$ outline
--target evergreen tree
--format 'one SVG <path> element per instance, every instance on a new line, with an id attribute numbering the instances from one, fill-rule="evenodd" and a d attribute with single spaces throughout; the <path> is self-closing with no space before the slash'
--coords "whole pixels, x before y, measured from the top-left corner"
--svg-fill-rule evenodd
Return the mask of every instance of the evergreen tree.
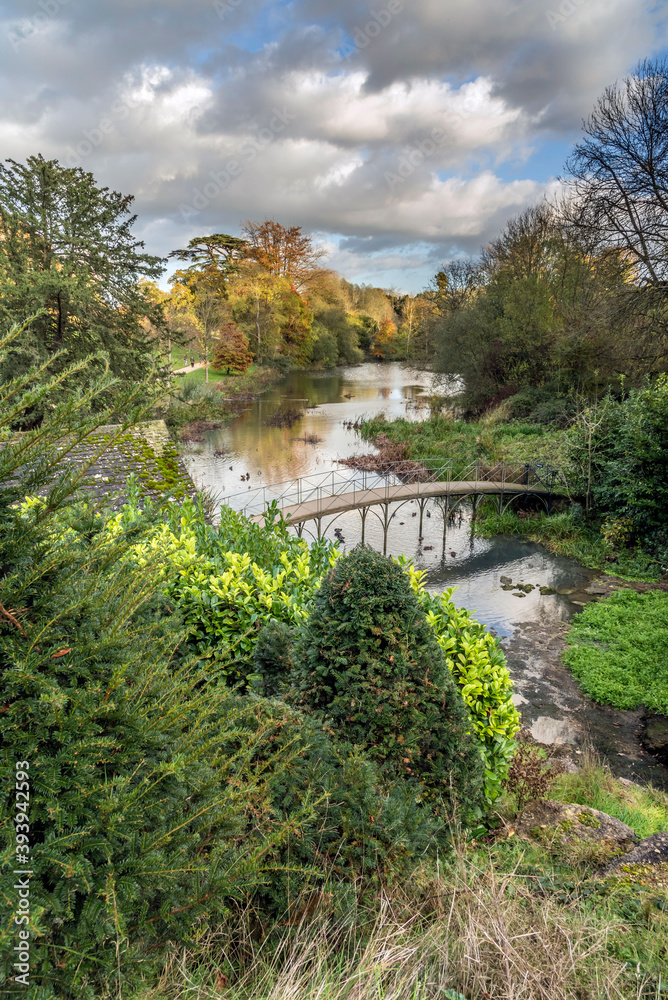
<path id="1" fill-rule="evenodd" d="M 313 610 L 293 654 L 293 674 L 298 703 L 329 718 L 340 737 L 367 751 L 390 774 L 416 780 L 425 786 L 432 801 L 452 807 L 456 798 L 465 817 L 481 814 L 483 769 L 479 745 L 471 732 L 470 718 L 455 682 L 404 571 L 391 560 L 362 546 L 339 559 L 316 595 Z"/>
<path id="2" fill-rule="evenodd" d="M 3 329 L 38 311 L 39 316 L 12 347 L 0 372 L 2 382 L 59 352 L 59 367 L 103 349 L 107 353 L 110 369 L 119 381 L 134 385 L 144 380 L 152 367 L 152 353 L 144 322 L 147 318 L 153 325 L 161 325 L 161 311 L 139 279 L 158 277 L 163 270 L 160 259 L 143 252 L 144 244 L 130 232 L 136 217 L 129 214 L 133 198 L 96 186 L 93 175 L 78 168 L 66 168 L 39 155 L 29 157 L 25 165 L 9 159 L 0 165 L 0 319 Z"/>
<path id="3" fill-rule="evenodd" d="M 153 523 L 150 512 L 113 531 L 103 513 L 79 502 L 78 492 L 87 470 L 68 466 L 67 453 L 105 421 L 119 422 L 119 435 L 142 414 L 134 405 L 141 388 L 121 396 L 117 409 L 90 416 L 98 397 L 117 388 L 108 372 L 86 390 L 75 386 L 89 380 L 91 363 L 75 362 L 56 374 L 60 356 L 0 387 L 0 661 L 1 738 L 0 743 L 0 891 L 9 915 L 0 925 L 1 981 L 5 990 L 18 990 L 13 963 L 20 911 L 15 870 L 30 869 L 30 997 L 91 998 L 132 989 L 139 975 L 159 967 L 167 941 L 188 941 L 194 919 L 220 920 L 232 904 L 254 891 L 276 864 L 272 854 L 311 812 L 308 789 L 301 789 L 299 808 L 279 817 L 264 807 L 269 791 L 265 769 L 257 766 L 258 754 L 273 771 L 290 766 L 291 750 L 283 747 L 278 761 L 271 746 L 277 724 L 269 719 L 250 730 L 241 724 L 239 699 L 217 678 L 216 663 L 188 662 L 180 652 L 184 629 L 160 592 L 156 564 L 137 565 L 130 554 Z M 40 426 L 18 437 L 12 430 L 25 410 L 43 406 L 46 415 Z M 26 329 L 19 328 L 0 340 L 0 364 Z M 261 825 L 247 818 L 264 814 Z M 30 793 L 20 799 L 15 786 Z"/>

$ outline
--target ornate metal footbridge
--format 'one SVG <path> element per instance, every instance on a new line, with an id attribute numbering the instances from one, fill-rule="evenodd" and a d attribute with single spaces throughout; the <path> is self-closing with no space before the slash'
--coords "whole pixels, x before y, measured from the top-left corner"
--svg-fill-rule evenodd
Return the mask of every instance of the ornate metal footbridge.
<path id="1" fill-rule="evenodd" d="M 567 493 L 566 482 L 560 470 L 538 464 L 506 465 L 487 465 L 481 462 L 466 466 L 426 461 L 381 462 L 376 469 L 342 468 L 247 490 L 224 497 L 222 502 L 245 514 L 257 523 L 264 524 L 266 509 L 275 502 L 282 516 L 302 535 L 306 522 L 315 521 L 317 537 L 323 537 L 323 519 L 327 519 L 326 529 L 330 529 L 339 516 L 353 510 L 359 510 L 362 521 L 362 542 L 364 542 L 367 515 L 371 507 L 381 506 L 384 547 L 386 551 L 389 524 L 399 508 L 407 503 L 419 503 L 419 533 L 421 537 L 425 507 L 430 500 L 436 500 L 442 511 L 444 533 L 448 519 L 452 520 L 458 506 L 467 498 L 471 501 L 474 518 L 481 500 L 495 496 L 499 515 L 520 497 L 536 497 L 549 514 L 555 498 Z M 397 505 L 391 515 L 389 507 Z"/>

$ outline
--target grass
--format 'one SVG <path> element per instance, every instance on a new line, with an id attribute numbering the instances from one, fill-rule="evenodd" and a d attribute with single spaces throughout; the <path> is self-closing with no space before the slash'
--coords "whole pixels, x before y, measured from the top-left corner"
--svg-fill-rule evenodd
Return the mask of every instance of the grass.
<path id="1" fill-rule="evenodd" d="M 475 422 L 453 420 L 445 416 L 436 415 L 430 419 L 420 422 L 412 422 L 402 419 L 388 421 L 381 417 L 362 423 L 361 434 L 367 440 L 373 440 L 381 432 L 393 443 L 406 443 L 408 450 L 407 457 L 413 459 L 450 460 L 468 465 L 478 460 L 493 463 L 538 463 L 559 466 L 565 462 L 566 431 L 550 428 L 540 424 L 500 423 L 484 418 Z"/>
<path id="2" fill-rule="evenodd" d="M 668 714 L 668 593 L 661 591 L 638 592 L 624 588 L 604 600 L 587 605 L 575 619 L 567 639 L 568 648 L 563 658 L 588 695 L 598 702 L 619 709 L 634 709 L 644 705 L 659 713 Z"/>
<path id="3" fill-rule="evenodd" d="M 460 840 L 448 856 L 417 867 L 411 879 L 400 885 L 380 884 L 374 894 L 363 897 L 353 885 L 330 885 L 315 893 L 308 917 L 297 923 L 287 919 L 272 927 L 261 927 L 250 905 L 225 928 L 194 928 L 192 945 L 170 950 L 160 982 L 133 995 L 128 1000 L 356 1000 L 616 1000 L 660 1000 L 666 996 L 668 957 L 668 901 L 660 883 L 645 884 L 635 873 L 616 878 L 601 877 L 602 853 L 529 843 L 510 836 L 486 845 Z M 560 776 L 551 794 L 555 798 L 600 809 L 630 824 L 641 838 L 668 826 L 668 795 L 656 790 L 620 784 L 593 756 L 587 756 L 579 773 Z M 514 819 L 513 803 L 507 798 L 505 819 Z"/>
<path id="4" fill-rule="evenodd" d="M 650 786 L 624 785 L 614 779 L 610 772 L 593 757 L 585 761 L 585 766 L 575 773 L 560 775 L 550 793 L 551 798 L 567 803 L 577 803 L 606 813 L 629 825 L 641 839 L 648 837 L 655 833 L 668 830 L 668 795 Z"/>

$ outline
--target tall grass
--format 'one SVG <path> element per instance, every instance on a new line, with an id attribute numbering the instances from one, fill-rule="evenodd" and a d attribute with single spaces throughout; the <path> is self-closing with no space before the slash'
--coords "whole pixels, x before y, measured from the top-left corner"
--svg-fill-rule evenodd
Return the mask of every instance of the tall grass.
<path id="1" fill-rule="evenodd" d="M 557 780 L 550 796 L 564 802 L 577 803 L 606 813 L 629 825 L 641 839 L 668 829 L 668 794 L 651 786 L 623 785 L 613 777 L 609 769 L 600 762 L 591 752 L 586 752 L 584 766 L 575 772 L 561 775 Z"/>
<path id="2" fill-rule="evenodd" d="M 556 895 L 543 892 L 539 875 L 527 875 L 520 851 L 506 871 L 498 870 L 491 851 L 459 852 L 439 875 L 417 877 L 412 890 L 382 892 L 374 921 L 361 908 L 337 919 L 324 910 L 295 928 L 284 927 L 277 940 L 271 935 L 259 946 L 249 937 L 230 948 L 229 934 L 210 932 L 192 949 L 175 950 L 156 989 L 141 995 L 141 1000 L 310 1000 L 443 1000 L 451 998 L 509 1000 L 660 1000 L 662 972 L 646 973 L 610 955 L 609 938 L 625 933 L 623 921 L 608 914 L 602 919 L 575 895 L 566 906 Z M 665 935 L 656 936 L 649 948 L 665 945 Z M 239 953 L 245 949 L 245 961 L 240 968 Z"/>
<path id="3" fill-rule="evenodd" d="M 388 421 L 381 417 L 363 422 L 361 433 L 366 440 L 373 440 L 380 433 L 384 433 L 391 442 L 404 442 L 408 448 L 407 457 L 414 459 L 450 460 L 468 465 L 481 459 L 486 462 L 514 464 L 527 462 L 533 464 L 538 462 L 559 466 L 565 462 L 565 432 L 538 424 L 511 423 L 503 424 L 487 418 L 474 422 L 457 421 L 443 415 L 436 415 L 427 421 L 413 422 L 402 419 Z"/>

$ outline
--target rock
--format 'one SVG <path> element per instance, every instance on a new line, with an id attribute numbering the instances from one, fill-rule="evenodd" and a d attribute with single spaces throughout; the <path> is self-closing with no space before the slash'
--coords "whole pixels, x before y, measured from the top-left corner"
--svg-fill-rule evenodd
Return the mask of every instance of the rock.
<path id="1" fill-rule="evenodd" d="M 501 575 L 499 579 L 501 584 L 512 584 L 512 578 L 509 577 L 504 575 Z"/>
<path id="2" fill-rule="evenodd" d="M 522 598 L 526 597 L 526 594 L 522 592 L 517 592 L 519 593 L 513 593 L 512 596 L 520 598 Z"/>
<path id="3" fill-rule="evenodd" d="M 658 866 L 668 863 L 668 832 L 659 832 L 641 841 L 632 850 L 620 857 L 614 859 L 606 868 L 604 874 L 623 874 L 630 868 L 638 866 Z"/>
<path id="4" fill-rule="evenodd" d="M 556 593 L 556 591 L 554 588 L 547 586 L 540 586 L 540 593 L 543 595 L 552 595 Z"/>
<path id="5" fill-rule="evenodd" d="M 580 842 L 610 849 L 628 850 L 637 843 L 638 838 L 630 827 L 618 820 L 600 811 L 577 804 L 565 804 L 547 799 L 531 801 L 525 808 L 514 826 L 515 834 L 521 839 L 533 840 L 548 844 L 565 845 Z"/>

